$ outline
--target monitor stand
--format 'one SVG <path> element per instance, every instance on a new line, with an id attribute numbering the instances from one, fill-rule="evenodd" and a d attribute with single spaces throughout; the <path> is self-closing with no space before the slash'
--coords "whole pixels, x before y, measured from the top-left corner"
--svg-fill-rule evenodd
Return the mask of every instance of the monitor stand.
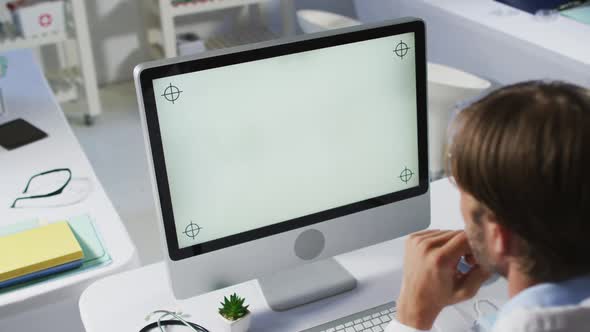
<path id="1" fill-rule="evenodd" d="M 275 311 L 285 311 L 289 309 L 349 291 L 356 288 L 357 280 L 339 263 L 333 257 L 315 262 L 298 266 L 294 268 L 278 272 L 258 279 L 262 291 L 271 309 Z"/>

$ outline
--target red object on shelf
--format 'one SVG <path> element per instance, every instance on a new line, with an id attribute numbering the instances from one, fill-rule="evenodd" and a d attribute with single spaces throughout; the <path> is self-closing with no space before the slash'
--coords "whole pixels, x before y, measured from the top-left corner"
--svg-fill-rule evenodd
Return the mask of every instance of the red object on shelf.
<path id="1" fill-rule="evenodd" d="M 39 16 L 39 25 L 43 27 L 47 27 L 51 25 L 53 21 L 53 19 L 51 15 L 47 13 L 45 13 Z"/>

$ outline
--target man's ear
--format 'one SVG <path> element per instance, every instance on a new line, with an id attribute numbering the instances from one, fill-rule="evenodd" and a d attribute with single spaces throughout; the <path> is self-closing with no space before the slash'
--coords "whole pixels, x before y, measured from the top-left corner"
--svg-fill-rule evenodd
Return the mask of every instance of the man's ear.
<path id="1" fill-rule="evenodd" d="M 513 245 L 514 237 L 512 232 L 504 226 L 499 223 L 494 214 L 488 211 L 484 216 L 484 223 L 486 230 L 487 238 L 486 240 L 492 253 L 498 261 L 503 258 L 514 255 L 514 250 L 515 246 Z"/>

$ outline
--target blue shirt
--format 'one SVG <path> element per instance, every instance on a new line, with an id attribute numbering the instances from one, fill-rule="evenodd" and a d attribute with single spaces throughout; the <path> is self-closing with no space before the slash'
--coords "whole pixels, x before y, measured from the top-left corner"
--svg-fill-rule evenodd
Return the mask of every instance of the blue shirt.
<path id="1" fill-rule="evenodd" d="M 577 305 L 590 298 L 590 275 L 588 275 L 556 283 L 543 283 L 528 288 L 520 292 L 506 303 L 498 313 L 486 315 L 478 318 L 477 325 L 480 326 L 479 331 L 491 331 L 497 319 L 512 312 L 517 309 L 526 309 L 573 305 Z M 394 320 L 390 323 L 385 332 L 419 332 L 419 330 L 406 326 Z"/>
<path id="2" fill-rule="evenodd" d="M 571 279 L 557 283 L 543 283 L 528 288 L 519 293 L 507 302 L 500 310 L 498 317 L 505 315 L 518 308 L 539 308 L 559 306 L 574 305 L 579 304 L 590 297 L 590 275 L 580 277 Z"/>

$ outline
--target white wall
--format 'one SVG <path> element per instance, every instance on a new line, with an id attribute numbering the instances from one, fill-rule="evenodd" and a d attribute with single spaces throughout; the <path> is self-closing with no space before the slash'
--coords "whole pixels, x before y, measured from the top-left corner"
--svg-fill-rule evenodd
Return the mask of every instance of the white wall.
<path id="1" fill-rule="evenodd" d="M 139 2 L 148 0 L 87 0 L 87 7 L 93 51 L 94 52 L 99 84 L 132 79 L 132 68 L 137 64 L 148 59 L 146 48 L 141 42 L 140 34 L 143 29 L 143 25 L 139 9 Z M 353 0 L 294 0 L 296 8 L 313 8 L 327 10 L 350 16 L 355 16 Z M 265 11 L 273 29 L 278 32 L 281 28 L 280 0 L 270 0 Z M 217 18 L 210 15 L 202 17 L 197 16 L 189 20 L 205 19 L 210 21 Z"/>

